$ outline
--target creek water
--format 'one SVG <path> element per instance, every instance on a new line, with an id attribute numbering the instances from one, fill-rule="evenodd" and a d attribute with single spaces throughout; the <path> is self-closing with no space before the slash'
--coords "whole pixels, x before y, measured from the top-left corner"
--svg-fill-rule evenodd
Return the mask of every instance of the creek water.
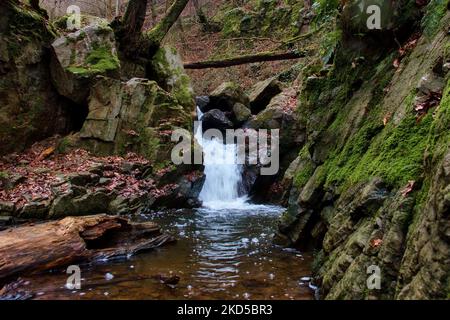
<path id="1" fill-rule="evenodd" d="M 241 208 L 214 209 L 204 208 L 196 210 L 178 210 L 142 215 L 135 219 L 142 221 L 156 221 L 167 231 L 177 236 L 178 242 L 150 252 L 120 260 L 99 262 L 94 264 L 80 266 L 82 279 L 80 290 L 69 290 L 64 287 L 68 276 L 63 270 L 38 275 L 25 279 L 30 282 L 27 289 L 37 293 L 36 299 L 220 299 L 313 299 L 313 294 L 307 283 L 300 280 L 304 277 L 310 275 L 309 267 L 311 260 L 310 255 L 273 245 L 272 238 L 282 207 L 241 204 Z M 179 283 L 172 287 L 162 283 L 161 279 L 175 275 L 180 277 Z"/>
<path id="2" fill-rule="evenodd" d="M 68 276 L 62 271 L 43 274 L 29 279 L 30 290 L 38 293 L 36 299 L 269 299 L 312 299 L 313 294 L 304 278 L 310 276 L 311 257 L 294 250 L 276 246 L 272 243 L 277 221 L 284 209 L 277 206 L 251 204 L 245 196 L 240 196 L 238 191 L 243 169 L 235 163 L 236 146 L 223 144 L 216 140 L 202 141 L 201 126 L 196 134 L 197 140 L 202 144 L 205 155 L 205 168 L 206 180 L 199 197 L 203 202 L 203 208 L 192 210 L 175 210 L 144 214 L 133 218 L 139 221 L 155 221 L 166 231 L 176 236 L 178 240 L 175 244 L 169 245 L 147 253 L 130 257 L 124 260 L 110 261 L 81 266 L 82 278 L 80 290 L 69 290 L 64 287 Z M 164 280 L 176 276 L 180 279 L 177 285 L 164 284 Z"/>

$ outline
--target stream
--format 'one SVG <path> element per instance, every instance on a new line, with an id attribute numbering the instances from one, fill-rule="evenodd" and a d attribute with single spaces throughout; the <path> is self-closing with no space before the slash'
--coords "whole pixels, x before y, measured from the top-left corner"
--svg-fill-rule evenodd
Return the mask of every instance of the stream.
<path id="1" fill-rule="evenodd" d="M 138 216 L 136 220 L 143 221 L 151 220 L 158 223 L 166 230 L 178 236 L 178 242 L 150 252 L 115 261 L 107 261 L 89 265 L 81 265 L 82 277 L 80 290 L 70 290 L 64 287 L 68 276 L 63 270 L 37 275 L 26 279 L 31 282 L 27 287 L 37 294 L 35 299 L 220 299 L 284 299 L 313 299 L 313 294 L 307 283 L 300 280 L 309 274 L 310 256 L 291 249 L 287 249 L 273 245 L 272 238 L 282 208 L 273 206 L 247 205 L 243 208 L 183 210 L 178 210 Z M 175 276 L 181 279 L 175 287 L 163 284 L 160 278 Z"/>
<path id="2" fill-rule="evenodd" d="M 239 195 L 239 188 L 242 178 L 242 166 L 235 163 L 236 153 L 236 145 L 224 145 L 216 140 L 203 141 L 201 126 L 195 136 L 204 148 L 206 180 L 199 197 L 204 207 L 193 210 L 183 209 L 142 214 L 132 219 L 139 221 L 152 221 L 158 223 L 164 231 L 171 233 L 178 239 L 176 243 L 142 254 L 115 261 L 107 261 L 81 266 L 81 290 L 70 290 L 64 287 L 68 276 L 64 271 L 56 271 L 27 278 L 29 289 L 37 293 L 35 299 L 234 299 L 263 299 L 268 300 L 279 299 L 313 299 L 313 292 L 309 287 L 308 279 L 310 275 L 311 255 L 273 245 L 273 237 L 277 227 L 277 222 L 285 208 L 276 206 L 251 204 L 245 195 Z M 180 281 L 170 281 L 175 278 Z"/>

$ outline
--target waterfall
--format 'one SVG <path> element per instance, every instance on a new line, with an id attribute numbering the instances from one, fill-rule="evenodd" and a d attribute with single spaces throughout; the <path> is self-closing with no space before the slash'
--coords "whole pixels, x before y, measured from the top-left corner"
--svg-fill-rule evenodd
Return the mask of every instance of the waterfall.
<path id="1" fill-rule="evenodd" d="M 223 144 L 223 141 L 214 138 L 210 140 L 204 140 L 201 122 L 196 132 L 195 136 L 199 144 L 203 147 L 205 172 L 206 178 L 204 185 L 199 197 L 205 207 L 216 209 L 235 207 L 240 207 L 246 203 L 247 197 L 240 198 L 238 192 L 239 186 L 242 181 L 242 165 L 237 164 L 237 146 L 234 144 Z M 198 108 L 197 113 L 199 121 L 201 121 L 202 113 Z"/>

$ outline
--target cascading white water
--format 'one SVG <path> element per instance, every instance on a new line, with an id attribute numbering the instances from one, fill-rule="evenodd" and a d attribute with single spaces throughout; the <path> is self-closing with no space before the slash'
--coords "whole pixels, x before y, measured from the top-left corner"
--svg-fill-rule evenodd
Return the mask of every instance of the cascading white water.
<path id="1" fill-rule="evenodd" d="M 247 198 L 245 197 L 239 198 L 238 189 L 242 179 L 242 166 L 237 163 L 237 146 L 234 144 L 224 144 L 216 139 L 206 140 L 203 139 L 203 132 L 201 122 L 195 135 L 199 144 L 203 147 L 205 172 L 206 178 L 205 183 L 199 197 L 204 206 L 213 209 L 232 208 L 237 208 L 245 205 Z M 202 112 L 197 108 L 198 119 L 201 121 Z"/>

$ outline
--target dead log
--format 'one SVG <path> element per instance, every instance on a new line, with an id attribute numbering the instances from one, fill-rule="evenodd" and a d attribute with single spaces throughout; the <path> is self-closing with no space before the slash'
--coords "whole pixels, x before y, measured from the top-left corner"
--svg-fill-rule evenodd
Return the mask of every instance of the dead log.
<path id="1" fill-rule="evenodd" d="M 302 58 L 306 56 L 306 52 L 298 52 L 295 51 L 291 52 L 276 53 L 272 52 L 264 52 L 256 54 L 245 55 L 219 60 L 213 60 L 197 62 L 192 62 L 184 64 L 184 69 L 195 69 L 218 68 L 224 68 L 239 65 L 260 62 L 277 61 L 284 60 L 297 59 Z"/>
<path id="2" fill-rule="evenodd" d="M 110 258 L 131 255 L 145 250 L 149 250 L 160 246 L 166 243 L 174 241 L 173 237 L 161 233 L 160 229 L 155 223 L 134 223 L 123 217 L 102 215 L 80 217 L 69 217 L 62 220 L 24 226 L 13 228 L 0 232 L 0 283 L 24 273 L 33 273 L 50 269 L 65 267 L 72 264 L 100 259 Z"/>

